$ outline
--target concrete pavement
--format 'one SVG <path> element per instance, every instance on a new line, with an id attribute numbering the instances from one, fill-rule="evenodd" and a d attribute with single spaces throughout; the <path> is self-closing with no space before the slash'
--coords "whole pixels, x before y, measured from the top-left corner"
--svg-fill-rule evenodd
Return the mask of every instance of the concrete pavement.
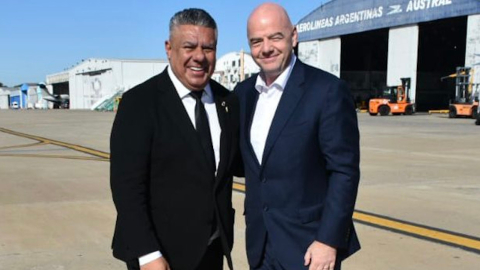
<path id="1" fill-rule="evenodd" d="M 0 269 L 38 270 L 125 269 L 122 263 L 111 257 L 110 245 L 115 219 L 115 212 L 109 188 L 109 163 L 104 159 L 57 145 L 45 143 L 0 131 Z M 359 114 L 362 151 L 361 167 L 362 175 L 356 209 L 400 220 L 479 238 L 480 232 L 480 128 L 472 119 L 449 119 L 444 115 L 428 115 L 372 117 L 367 114 Z M 378 269 L 477 270 L 480 262 L 480 252 L 472 252 L 372 226 L 357 223 L 356 227 L 362 244 L 362 250 L 344 263 L 343 269 L 373 270 Z M 0 110 L 0 128 L 37 136 L 105 152 L 109 151 L 108 141 L 114 113 L 60 110 L 42 111 L 22 111 Z M 236 210 L 234 261 L 236 269 L 248 269 L 244 247 L 243 193 L 234 192 L 233 200 Z"/>

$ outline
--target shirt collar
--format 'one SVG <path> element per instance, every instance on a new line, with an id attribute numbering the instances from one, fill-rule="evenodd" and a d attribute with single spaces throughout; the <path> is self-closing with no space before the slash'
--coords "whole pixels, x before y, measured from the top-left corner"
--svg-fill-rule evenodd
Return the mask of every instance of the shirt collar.
<path id="1" fill-rule="evenodd" d="M 187 97 L 190 97 L 190 94 L 191 90 L 184 86 L 176 76 L 171 68 L 170 64 L 167 70 L 170 78 L 180 98 L 183 99 Z M 204 90 L 204 94 L 201 99 L 205 102 L 209 103 L 213 102 L 213 94 L 209 83 L 205 86 Z"/>
<path id="2" fill-rule="evenodd" d="M 267 87 L 266 83 L 263 78 L 259 74 L 257 77 L 255 85 L 255 89 L 260 93 L 263 91 L 266 91 L 274 87 L 282 91 L 285 87 L 288 80 L 293 69 L 293 67 L 296 61 L 296 57 L 293 53 L 289 64 L 286 68 L 269 87 L 268 85 Z"/>

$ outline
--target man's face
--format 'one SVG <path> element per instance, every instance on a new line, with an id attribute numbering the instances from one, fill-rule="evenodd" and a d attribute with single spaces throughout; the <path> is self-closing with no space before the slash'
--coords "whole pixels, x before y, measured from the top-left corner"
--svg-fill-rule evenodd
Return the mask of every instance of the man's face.
<path id="1" fill-rule="evenodd" d="M 180 25 L 171 32 L 170 40 L 165 42 L 165 47 L 171 68 L 176 76 L 184 86 L 191 90 L 202 90 L 207 84 L 215 69 L 216 55 L 216 39 L 215 30 L 207 27 L 191 25 Z"/>
<path id="2" fill-rule="evenodd" d="M 248 39 L 253 59 L 261 68 L 266 80 L 267 84 L 271 84 L 287 67 L 291 58 L 292 51 L 297 42 L 297 31 L 290 25 L 286 19 L 281 16 L 258 16 L 254 18 L 252 17 L 248 24 Z"/>

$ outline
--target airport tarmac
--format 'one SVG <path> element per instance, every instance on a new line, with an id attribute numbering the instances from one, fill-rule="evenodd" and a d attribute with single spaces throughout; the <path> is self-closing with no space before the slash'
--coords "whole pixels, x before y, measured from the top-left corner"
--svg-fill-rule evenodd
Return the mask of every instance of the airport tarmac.
<path id="1" fill-rule="evenodd" d="M 449 270 L 453 269 L 478 270 L 480 263 L 480 126 L 475 126 L 473 119 L 448 119 L 445 114 L 375 117 L 362 113 L 358 115 L 361 134 L 361 180 L 354 219 L 363 249 L 343 263 L 343 270 L 417 270 Z M 29 110 L 0 110 L 0 270 L 96 270 L 125 269 L 124 264 L 112 257 L 110 247 L 116 213 L 111 198 L 109 183 L 109 164 L 108 159 L 110 130 L 115 114 L 110 112 L 62 110 L 37 111 Z M 235 240 L 233 255 L 235 269 L 248 269 L 245 252 L 242 179 L 237 179 L 236 189 L 233 193 L 233 202 L 236 209 Z"/>

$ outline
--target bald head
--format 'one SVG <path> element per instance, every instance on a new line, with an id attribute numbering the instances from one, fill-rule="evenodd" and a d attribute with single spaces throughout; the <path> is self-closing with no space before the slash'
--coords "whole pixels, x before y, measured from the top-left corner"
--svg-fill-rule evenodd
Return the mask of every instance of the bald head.
<path id="1" fill-rule="evenodd" d="M 261 69 L 261 75 L 267 85 L 273 83 L 280 74 L 287 68 L 291 61 L 293 52 L 293 48 L 297 43 L 297 33 L 295 28 L 292 24 L 288 15 L 284 8 L 275 3 L 264 3 L 253 10 L 248 19 L 247 26 L 247 34 L 252 56 L 254 60 Z"/>
<path id="2" fill-rule="evenodd" d="M 260 5 L 253 10 L 248 19 L 247 26 L 247 32 L 251 28 L 252 24 L 257 24 L 266 23 L 267 21 L 274 20 L 279 23 L 283 27 L 293 29 L 293 26 L 289 17 L 285 9 L 281 6 L 275 3 L 268 2 Z"/>

